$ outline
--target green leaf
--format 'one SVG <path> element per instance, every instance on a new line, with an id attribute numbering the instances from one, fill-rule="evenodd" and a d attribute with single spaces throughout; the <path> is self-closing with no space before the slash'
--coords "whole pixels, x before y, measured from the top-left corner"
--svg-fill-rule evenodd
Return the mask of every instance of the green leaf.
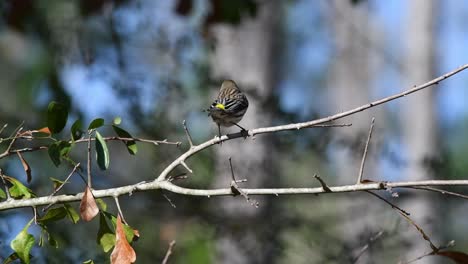
<path id="1" fill-rule="evenodd" d="M 58 243 L 57 241 L 51 234 L 48 230 L 47 226 L 43 224 L 40 223 L 38 224 L 41 228 L 41 233 L 38 245 L 42 247 L 45 246 L 45 237 L 47 234 L 47 239 L 49 243 L 49 245 L 53 247 L 58 248 Z"/>
<path id="2" fill-rule="evenodd" d="M 123 224 L 124 230 L 127 240 L 129 243 L 133 241 L 135 234 L 133 228 L 128 225 L 124 224 L 124 226 Z M 117 217 L 112 214 L 107 212 L 103 212 L 104 216 L 106 216 L 111 222 L 115 231 L 116 225 Z"/>
<path id="3" fill-rule="evenodd" d="M 13 178 L 8 176 L 5 176 L 3 177 L 13 185 L 9 188 L 10 195 L 14 198 L 28 198 L 35 197 L 35 194 L 30 189 L 25 186 L 19 181 Z"/>
<path id="4" fill-rule="evenodd" d="M 104 119 L 102 118 L 99 118 L 95 119 L 89 124 L 88 129 L 89 130 L 95 129 L 100 127 L 104 125 Z"/>
<path id="5" fill-rule="evenodd" d="M 57 141 L 49 146 L 48 151 L 49 156 L 56 167 L 58 167 L 59 166 L 61 162 L 61 158 L 63 158 L 67 157 L 70 152 L 72 148 L 72 146 L 69 142 L 65 141 Z"/>
<path id="6" fill-rule="evenodd" d="M 54 143 L 50 145 L 48 149 L 48 153 L 50 158 L 56 167 L 58 167 L 59 166 L 61 162 L 60 155 L 60 150 L 58 144 Z"/>
<path id="7" fill-rule="evenodd" d="M 54 190 L 55 190 L 62 185 L 69 183 L 70 182 L 66 181 L 68 182 L 64 181 L 51 177 L 49 177 L 52 182 L 53 182 L 53 186 Z"/>
<path id="8" fill-rule="evenodd" d="M 51 132 L 54 133 L 58 133 L 63 130 L 66 124 L 68 116 L 68 112 L 66 108 L 63 104 L 53 101 L 49 103 L 47 113 L 47 125 Z"/>
<path id="9" fill-rule="evenodd" d="M 116 125 L 120 125 L 122 120 L 121 117 L 115 117 L 113 120 L 113 124 Z"/>
<path id="10" fill-rule="evenodd" d="M 103 248 L 104 252 L 108 252 L 115 244 L 115 235 L 113 231 L 111 229 L 108 224 L 104 213 L 100 213 L 100 221 L 99 228 L 97 236 L 97 240 L 96 242 Z"/>
<path id="11" fill-rule="evenodd" d="M 133 155 L 135 155 L 137 152 L 137 145 L 135 141 L 133 140 L 129 140 L 131 141 L 122 141 L 126 146 L 129 153 Z M 112 125 L 113 128 L 117 135 L 122 138 L 133 138 L 127 131 L 121 128 L 114 125 Z"/>
<path id="12" fill-rule="evenodd" d="M 71 136 L 73 141 L 75 141 L 81 138 L 84 132 L 82 130 L 82 123 L 80 119 L 77 119 L 73 124 L 71 127 Z"/>
<path id="13" fill-rule="evenodd" d="M 4 258 L 3 264 L 8 264 L 12 263 L 16 260 L 20 258 L 19 257 L 17 253 L 15 252 L 11 254 L 5 259 Z"/>
<path id="14" fill-rule="evenodd" d="M 83 264 L 94 264 L 94 261 L 92 260 L 86 260 L 88 261 L 84 261 Z"/>
<path id="15" fill-rule="evenodd" d="M 110 161 L 109 153 L 106 142 L 98 131 L 96 131 L 96 145 L 97 163 L 101 170 L 105 170 L 108 169 Z"/>
<path id="16" fill-rule="evenodd" d="M 18 256 L 24 263 L 29 264 L 30 262 L 30 256 L 29 252 L 30 252 L 32 247 L 34 244 L 35 240 L 34 236 L 30 234 L 27 232 L 29 227 L 33 221 L 35 219 L 31 219 L 29 222 L 17 236 L 11 241 L 10 245 L 12 249 L 16 252 Z"/>
<path id="17" fill-rule="evenodd" d="M 47 212 L 42 218 L 38 219 L 39 222 L 44 223 L 48 223 L 60 220 L 66 217 L 67 215 L 67 211 L 65 207 L 56 207 L 58 208 L 53 208 L 48 210 Z"/>
<path id="18" fill-rule="evenodd" d="M 6 199 L 6 197 L 7 199 L 6 194 L 3 190 L 4 189 L 0 189 L 0 199 Z"/>
<path id="19" fill-rule="evenodd" d="M 80 217 L 78 213 L 76 211 L 70 204 L 66 203 L 65 202 L 64 206 L 67 212 L 67 215 L 70 220 L 75 224 L 79 221 Z"/>
<path id="20" fill-rule="evenodd" d="M 105 211 L 106 211 L 107 207 L 107 205 L 101 198 L 97 198 L 99 199 L 96 199 L 96 201 L 100 209 L 100 210 Z"/>

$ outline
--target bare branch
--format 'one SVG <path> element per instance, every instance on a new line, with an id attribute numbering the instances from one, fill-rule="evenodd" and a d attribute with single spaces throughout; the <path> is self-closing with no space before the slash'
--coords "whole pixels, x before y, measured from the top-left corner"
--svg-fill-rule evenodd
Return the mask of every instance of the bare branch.
<path id="1" fill-rule="evenodd" d="M 346 124 L 322 124 L 311 126 L 314 127 L 348 127 L 353 125 L 350 123 Z"/>
<path id="2" fill-rule="evenodd" d="M 253 206 L 257 208 L 258 208 L 259 204 L 257 200 L 252 199 L 238 186 L 238 182 L 243 182 L 247 180 L 236 181 L 235 177 L 232 164 L 231 157 L 229 157 L 229 161 L 231 172 L 231 190 L 234 195 L 242 195 L 246 200 L 249 203 Z"/>
<path id="3" fill-rule="evenodd" d="M 172 201 L 167 195 L 163 193 L 163 196 L 169 203 L 173 208 L 176 208 L 176 206 Z"/>
<path id="4" fill-rule="evenodd" d="M 17 139 L 24 123 L 24 121 L 23 120 L 20 124 L 14 131 L 11 135 L 10 138 L 12 138 L 7 148 L 0 156 L 0 158 L 1 158 L 8 155 L 8 152 L 9 154 L 13 145 Z M 15 151 L 14 153 L 16 153 Z"/>
<path id="5" fill-rule="evenodd" d="M 359 173 L 358 177 L 357 184 L 359 184 L 362 182 L 362 178 L 365 164 L 366 158 L 367 156 L 369 143 L 371 138 L 374 126 L 375 119 L 373 116 L 371 123 L 370 129 L 369 130 L 368 137 L 366 142 L 364 151 L 361 162 Z"/>
<path id="6" fill-rule="evenodd" d="M 91 169 L 91 134 L 92 132 L 90 131 L 88 136 L 87 145 L 87 186 L 90 188 L 92 188 Z"/>
<path id="7" fill-rule="evenodd" d="M 175 247 L 176 241 L 174 240 L 170 242 L 168 249 L 162 262 L 160 263 L 165 264 L 167 264 L 168 261 L 170 256 L 171 256 L 174 245 Z"/>
<path id="8" fill-rule="evenodd" d="M 118 210 L 118 212 L 121 218 L 123 223 L 127 225 L 128 225 L 128 224 L 125 219 L 122 211 L 120 205 L 119 201 L 118 196 L 115 196 L 113 197 Z"/>
<path id="9" fill-rule="evenodd" d="M 174 145 L 178 146 L 182 143 L 180 142 L 171 142 L 166 140 L 154 140 L 138 138 L 125 138 L 119 137 L 113 136 L 115 137 L 104 137 L 103 139 L 106 141 L 135 141 L 149 143 L 153 144 L 157 146 L 161 144 Z M 40 150 L 47 150 L 49 146 L 37 146 L 35 147 L 27 147 L 19 149 L 12 149 L 11 148 L 9 152 L 4 152 L 0 154 L 0 159 L 16 153 L 17 152 L 32 152 Z M 86 143 L 90 140 L 94 142 L 95 138 L 86 138 L 82 139 L 79 139 L 73 142 L 76 143 Z M 27 137 L 21 136 L 16 138 L 18 139 L 31 139 L 31 137 Z M 74 143 L 71 141 L 69 141 L 69 143 Z"/>
<path id="10" fill-rule="evenodd" d="M 188 166 L 185 162 L 186 161 L 181 161 L 181 165 L 188 171 L 192 174 L 193 172 Z"/>
<path id="11" fill-rule="evenodd" d="M 183 124 L 184 130 L 186 134 L 188 140 L 191 148 L 195 147 L 194 146 L 192 138 L 188 129 L 186 125 L 186 120 L 183 120 Z"/>
<path id="12" fill-rule="evenodd" d="M 374 196 L 383 201 L 389 205 L 394 209 L 395 209 L 401 213 L 407 216 L 411 214 L 409 213 L 397 206 L 381 196 L 373 192 L 367 190 L 364 192 L 366 192 Z"/>
<path id="13" fill-rule="evenodd" d="M 1 134 L 8 125 L 6 122 L 0 130 L 0 132 Z"/>
<path id="14" fill-rule="evenodd" d="M 171 182 L 165 180 L 163 181 L 156 181 L 141 183 L 119 187 L 100 190 L 93 190 L 93 194 L 95 198 L 111 197 L 123 195 L 141 191 L 154 190 L 165 190 L 184 195 L 209 197 L 216 196 L 231 196 L 233 191 L 229 188 L 211 189 L 196 189 L 186 188 L 175 185 Z M 383 184 L 378 182 L 374 183 L 337 186 L 329 187 L 332 193 L 353 192 L 371 190 L 384 190 L 387 188 L 401 188 L 416 187 L 439 186 L 468 186 L 468 180 L 429 180 L 426 181 L 390 182 Z M 59 195 L 51 197 L 47 196 L 19 200 L 11 199 L 6 201 L 0 202 L 0 210 L 25 207 L 47 205 L 51 203 L 61 203 L 79 201 L 81 200 L 83 193 L 71 195 Z M 322 187 L 316 187 L 312 188 L 259 188 L 255 189 L 243 188 L 242 190 L 248 195 L 276 195 L 319 194 L 326 193 Z"/>
<path id="15" fill-rule="evenodd" d="M 203 143 L 193 147 L 183 154 L 172 163 L 158 176 L 157 180 L 161 181 L 167 178 L 169 173 L 183 161 L 184 161 L 193 155 L 213 145 L 218 144 L 224 141 L 231 140 L 237 138 L 249 136 L 253 137 L 258 134 L 271 133 L 290 130 L 297 130 L 318 125 L 339 119 L 348 116 L 391 101 L 405 96 L 431 86 L 435 85 L 448 78 L 468 68 L 468 63 L 451 72 L 445 74 L 421 85 L 412 88 L 403 92 L 381 99 L 375 101 L 344 112 L 323 118 L 301 123 L 297 123 L 270 127 L 258 128 L 250 130 L 246 133 L 235 133 L 216 137 Z"/>
<path id="16" fill-rule="evenodd" d="M 320 179 L 322 178 L 316 174 L 315 173 L 314 178 L 317 179 L 319 181 L 322 187 L 325 192 L 332 192 L 330 188 L 328 186 L 323 180 L 324 179 Z"/>
<path id="17" fill-rule="evenodd" d="M 72 175 L 73 175 L 80 165 L 80 163 L 77 163 L 73 169 L 62 184 L 54 190 L 50 197 L 54 196 L 55 194 L 59 192 L 68 181 Z M 43 208 L 42 211 L 44 212 L 48 210 L 53 204 L 49 204 L 49 205 Z"/>
<path id="18" fill-rule="evenodd" d="M 209 197 L 223 195 L 232 195 L 232 190 L 229 188 L 205 190 L 197 189 L 192 189 L 180 187 L 168 181 L 169 174 L 178 166 L 183 164 L 189 158 L 195 154 L 207 148 L 224 141 L 246 136 L 246 133 L 235 133 L 217 137 L 195 146 L 181 155 L 165 168 L 154 181 L 145 183 L 101 190 L 97 190 L 93 191 L 94 196 L 98 198 L 103 197 L 113 197 L 140 191 L 161 189 L 181 194 L 188 195 L 204 196 Z M 260 128 L 249 130 L 247 136 L 253 136 L 259 134 L 269 133 L 306 128 L 336 120 L 394 100 L 434 85 L 468 68 L 468 63 L 451 72 L 445 74 L 428 82 L 405 91 L 358 107 L 347 111 L 323 118 L 306 122 L 277 126 Z M 340 192 L 348 192 L 378 190 L 384 190 L 388 188 L 409 187 L 448 186 L 468 186 L 468 180 L 432 180 L 430 181 L 396 182 L 381 182 L 330 187 L 331 192 L 335 193 Z M 0 202 L 0 210 L 23 207 L 45 205 L 52 203 L 61 203 L 80 200 L 83 194 L 82 192 L 74 195 L 63 195 L 51 197 L 42 197 L 20 200 L 15 200 L 11 199 L 6 201 Z M 287 188 L 241 189 L 248 195 L 273 195 L 296 194 L 311 194 L 326 193 L 323 187 L 316 188 Z"/>
<path id="19" fill-rule="evenodd" d="M 465 195 L 449 191 L 436 188 L 430 187 L 409 187 L 407 188 L 415 189 L 424 190 L 441 193 L 441 194 L 453 196 L 464 199 L 468 199 L 468 195 Z"/>
<path id="20" fill-rule="evenodd" d="M 306 128 L 316 125 L 325 123 L 345 117 L 374 107 L 394 100 L 408 95 L 426 88 L 431 86 L 436 85 L 448 78 L 468 68 L 468 63 L 454 70 L 441 76 L 434 79 L 423 84 L 419 85 L 400 93 L 387 97 L 371 102 L 347 111 L 323 118 L 307 122 L 262 128 L 254 129 L 248 131 L 250 136 L 258 134 L 277 132 L 277 131 L 296 130 Z M 227 139 L 224 135 L 219 141 L 223 141 Z"/>
<path id="21" fill-rule="evenodd" d="M 379 238 L 384 234 L 384 231 L 380 230 L 382 231 L 380 231 L 369 239 L 368 243 L 362 247 L 356 257 L 354 258 L 353 263 L 357 263 L 357 262 L 359 259 L 368 248 L 369 248 L 370 244 L 371 244 Z"/>

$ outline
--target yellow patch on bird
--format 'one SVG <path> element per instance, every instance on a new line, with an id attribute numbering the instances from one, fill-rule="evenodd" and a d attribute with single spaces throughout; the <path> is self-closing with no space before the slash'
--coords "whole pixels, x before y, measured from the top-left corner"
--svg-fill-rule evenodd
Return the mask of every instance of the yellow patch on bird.
<path id="1" fill-rule="evenodd" d="M 222 104 L 218 103 L 218 105 L 217 103 L 215 107 L 219 109 L 225 110 L 225 106 Z"/>

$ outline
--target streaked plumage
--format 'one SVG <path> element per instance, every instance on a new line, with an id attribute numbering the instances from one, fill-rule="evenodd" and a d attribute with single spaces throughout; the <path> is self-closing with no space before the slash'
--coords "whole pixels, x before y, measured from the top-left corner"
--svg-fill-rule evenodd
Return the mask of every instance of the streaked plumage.
<path id="1" fill-rule="evenodd" d="M 235 125 L 239 127 L 244 130 L 244 129 L 237 124 L 242 118 L 247 110 L 249 104 L 246 96 L 240 90 L 234 81 L 230 80 L 225 80 L 222 84 L 218 95 L 216 99 L 207 110 L 215 123 L 217 123 L 219 131 L 220 133 L 220 126 L 231 127 L 229 126 Z"/>

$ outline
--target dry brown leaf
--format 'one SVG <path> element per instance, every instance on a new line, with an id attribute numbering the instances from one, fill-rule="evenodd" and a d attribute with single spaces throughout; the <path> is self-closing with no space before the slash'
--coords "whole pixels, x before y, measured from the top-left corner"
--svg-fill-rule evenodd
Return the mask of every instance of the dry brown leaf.
<path id="1" fill-rule="evenodd" d="M 18 151 L 17 150 L 17 154 L 19 158 L 20 159 L 27 176 L 27 182 L 30 183 L 32 179 L 32 175 L 30 174 L 32 173 L 31 168 L 27 162 L 23 157 L 21 153 Z"/>
<path id="2" fill-rule="evenodd" d="M 133 229 L 134 236 L 133 241 L 137 241 L 139 239 L 140 235 L 139 230 L 135 229 Z"/>
<path id="3" fill-rule="evenodd" d="M 462 252 L 454 251 L 441 251 L 436 253 L 435 254 L 435 255 L 444 256 L 454 261 L 458 264 L 464 264 L 468 263 L 468 254 Z"/>
<path id="4" fill-rule="evenodd" d="M 115 246 L 112 252 L 111 257 L 111 264 L 125 264 L 134 263 L 136 260 L 136 254 L 134 250 L 128 242 L 126 238 L 121 219 L 119 214 L 117 218 L 116 225 L 116 239 Z"/>
<path id="5" fill-rule="evenodd" d="M 80 204 L 80 214 L 81 218 L 85 221 L 89 221 L 93 219 L 99 212 L 99 209 L 93 196 L 89 187 L 90 186 L 87 186 Z"/>
<path id="6" fill-rule="evenodd" d="M 44 127 L 38 130 L 32 132 L 37 132 L 44 133 L 50 135 L 52 134 L 49 128 L 48 127 Z"/>

